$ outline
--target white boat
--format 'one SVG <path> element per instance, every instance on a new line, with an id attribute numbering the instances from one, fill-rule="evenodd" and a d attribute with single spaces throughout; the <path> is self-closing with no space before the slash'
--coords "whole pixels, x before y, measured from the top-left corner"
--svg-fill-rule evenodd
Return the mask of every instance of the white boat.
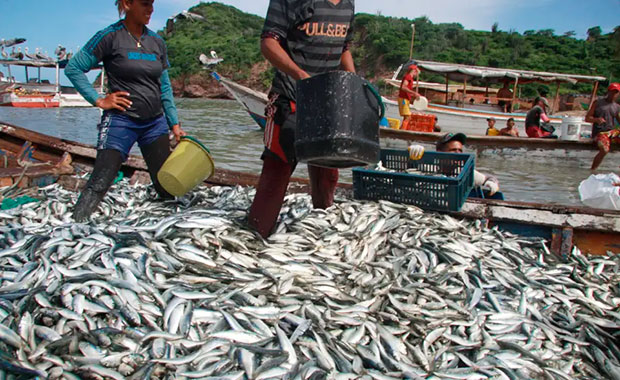
<path id="1" fill-rule="evenodd" d="M 59 94 L 59 101 L 60 103 L 59 107 L 92 107 L 94 106 L 87 101 L 77 92 L 73 93 L 66 91 L 64 86 Z"/>
<path id="2" fill-rule="evenodd" d="M 21 108 L 43 108 L 66 107 L 92 107 L 73 87 L 61 86 L 59 81 L 60 77 L 60 70 L 64 68 L 69 60 L 56 61 L 46 60 L 28 60 L 2 59 L 0 64 L 7 68 L 8 75 L 4 76 L 5 80 L 0 83 L 0 106 L 16 107 Z M 23 67 L 25 71 L 26 82 L 18 82 L 13 79 L 11 68 L 12 66 Z M 55 69 L 56 73 L 56 79 L 54 84 L 41 79 L 41 68 Z M 30 77 L 29 68 L 37 68 L 37 76 L 33 78 Z M 103 88 L 104 76 L 102 73 L 99 92 L 103 94 Z"/>
<path id="3" fill-rule="evenodd" d="M 515 104 L 519 84 L 538 82 L 557 85 L 557 90 L 551 109 L 555 109 L 558 103 L 559 95 L 559 88 L 561 84 L 574 84 L 580 82 L 594 83 L 591 102 L 596 95 L 600 81 L 608 80 L 604 77 L 507 69 L 414 60 L 398 69 L 393 77 L 388 82 L 399 85 L 401 81 L 395 81 L 401 69 L 411 64 L 416 64 L 422 71 L 443 75 L 446 79 L 444 104 L 431 103 L 423 112 L 436 115 L 438 124 L 444 132 L 461 132 L 471 135 L 485 135 L 487 127 L 487 119 L 493 116 L 497 121 L 497 126 L 503 128 L 509 118 L 514 118 L 517 126 L 524 136 L 526 111 L 511 112 L 505 112 L 496 104 L 470 104 L 467 100 L 467 92 L 472 81 L 477 81 L 487 84 L 509 81 L 513 83 L 513 94 L 512 104 Z M 397 101 L 386 101 L 386 116 L 393 118 L 400 119 Z M 454 86 L 449 81 L 462 83 L 462 95 L 460 100 L 449 99 L 449 88 Z M 550 114 L 551 123 L 558 131 L 563 121 L 563 116 L 556 114 Z M 591 125 L 584 123 L 582 129 L 585 134 L 591 131 Z M 495 95 L 490 97 L 488 92 L 486 98 L 490 102 L 498 99 Z"/>
<path id="4" fill-rule="evenodd" d="M 217 72 L 212 72 L 211 75 L 215 79 L 230 93 L 237 102 L 241 104 L 252 118 L 259 126 L 263 130 L 266 124 L 265 109 L 268 102 L 268 96 L 265 94 L 251 89 L 219 75 Z"/>

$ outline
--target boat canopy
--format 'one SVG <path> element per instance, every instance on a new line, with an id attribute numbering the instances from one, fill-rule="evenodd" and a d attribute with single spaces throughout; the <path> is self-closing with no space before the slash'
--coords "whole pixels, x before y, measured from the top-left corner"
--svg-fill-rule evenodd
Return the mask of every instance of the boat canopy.
<path id="1" fill-rule="evenodd" d="M 60 68 L 64 68 L 67 64 L 68 60 L 59 61 L 33 60 L 20 60 L 8 59 L 0 60 L 0 65 L 9 65 L 30 67 L 43 68 L 56 68 L 57 62 Z"/>
<path id="2" fill-rule="evenodd" d="M 437 83 L 420 81 L 416 83 L 416 87 L 420 89 L 430 90 L 441 93 L 445 93 L 447 92 L 451 94 L 457 93 L 463 91 L 463 86 L 458 84 L 449 84 L 447 91 L 446 89 L 446 85 L 442 83 Z M 468 86 L 466 91 L 470 94 L 474 93 L 491 94 L 495 94 L 500 90 L 497 88 L 490 88 L 474 86 Z M 401 84 L 401 80 L 389 79 L 384 80 L 393 87 L 400 88 Z"/>
<path id="3" fill-rule="evenodd" d="M 476 66 L 428 61 L 414 60 L 408 64 L 415 64 L 422 70 L 448 76 L 449 80 L 464 82 L 465 80 L 480 79 L 488 83 L 500 83 L 508 80 L 513 81 L 518 79 L 520 83 L 536 82 L 561 83 L 595 82 L 608 80 L 604 77 L 545 72 L 541 72 L 521 70 Z"/>
<path id="4" fill-rule="evenodd" d="M 59 61 L 39 60 L 26 60 L 4 59 L 0 59 L 0 65 L 10 66 L 9 65 L 29 67 L 40 68 L 56 68 L 58 64 L 59 69 L 64 69 L 67 65 L 69 61 L 68 59 L 63 60 Z M 99 65 L 99 66 L 92 68 L 95 69 L 100 69 L 104 66 Z"/>

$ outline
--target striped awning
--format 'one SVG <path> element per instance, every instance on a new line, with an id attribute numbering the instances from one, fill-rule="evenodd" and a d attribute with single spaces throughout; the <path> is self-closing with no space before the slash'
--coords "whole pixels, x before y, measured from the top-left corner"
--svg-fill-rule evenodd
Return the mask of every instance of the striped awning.
<path id="1" fill-rule="evenodd" d="M 487 67 L 435 62 L 429 61 L 414 60 L 408 64 L 416 64 L 421 70 L 438 74 L 447 75 L 450 80 L 462 82 L 466 80 L 481 79 L 486 82 L 493 83 L 502 82 L 507 80 L 514 81 L 518 78 L 520 83 L 537 82 L 549 82 L 547 83 L 560 82 L 571 83 L 605 81 L 606 77 L 544 72 Z"/>

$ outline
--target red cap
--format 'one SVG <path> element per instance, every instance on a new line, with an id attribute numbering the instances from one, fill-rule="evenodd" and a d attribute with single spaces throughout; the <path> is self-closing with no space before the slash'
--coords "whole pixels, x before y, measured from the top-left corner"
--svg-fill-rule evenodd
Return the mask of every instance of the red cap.
<path id="1" fill-rule="evenodd" d="M 417 65 L 413 64 L 412 64 L 408 66 L 408 71 L 414 69 L 419 72 L 419 69 Z"/>
<path id="2" fill-rule="evenodd" d="M 608 91 L 619 91 L 620 93 L 620 83 L 614 82 L 616 83 L 611 83 L 608 88 Z"/>

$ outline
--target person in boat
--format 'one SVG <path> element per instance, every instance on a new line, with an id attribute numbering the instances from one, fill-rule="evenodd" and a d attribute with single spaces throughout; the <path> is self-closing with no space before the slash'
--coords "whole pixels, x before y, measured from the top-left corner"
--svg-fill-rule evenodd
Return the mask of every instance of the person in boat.
<path id="1" fill-rule="evenodd" d="M 466 142 L 466 135 L 462 133 L 447 133 L 440 138 L 436 143 L 436 152 L 453 153 L 463 153 L 463 148 Z M 495 195 L 499 190 L 499 182 L 497 178 L 493 176 L 484 174 L 474 169 L 474 186 L 479 189 L 486 189 L 489 196 Z M 419 160 L 424 156 L 425 149 L 422 145 L 414 144 L 408 147 L 409 157 L 413 160 Z"/>
<path id="2" fill-rule="evenodd" d="M 516 129 L 516 124 L 514 118 L 513 119 L 512 117 L 507 120 L 506 127 L 500 130 L 499 132 L 500 136 L 517 137 L 519 137 L 519 133 L 517 127 Z"/>
<path id="3" fill-rule="evenodd" d="M 65 70 L 65 74 L 84 98 L 92 104 L 104 110 L 98 128 L 97 155 L 93 171 L 74 208 L 73 217 L 76 221 L 85 221 L 98 206 L 115 179 L 122 163 L 126 160 L 133 145 L 138 142 L 156 191 L 163 199 L 174 198 L 160 186 L 157 179 L 157 173 L 170 153 L 169 131 L 171 130 L 178 141 L 185 133 L 180 126 L 168 73 L 169 66 L 166 47 L 162 38 L 146 27 L 152 15 L 154 0 L 115 0 L 121 20 L 98 32 L 69 62 Z M 102 61 L 108 77 L 109 94 L 102 96 L 91 86 L 85 73 L 97 66 Z"/>
<path id="4" fill-rule="evenodd" d="M 255 197 L 249 211 L 248 222 L 261 236 L 266 237 L 270 235 L 275 227 L 291 175 L 297 164 L 294 146 L 296 122 L 296 81 L 308 78 L 314 75 L 341 69 L 350 72 L 356 72 L 350 47 L 353 40 L 354 0 L 318 0 L 311 2 L 298 2 L 290 0 L 270 0 L 267 15 L 261 36 L 261 50 L 264 56 L 276 69 L 266 110 L 267 122 L 264 134 L 265 149 L 262 155 L 263 165 Z M 332 205 L 338 178 L 338 170 L 308 165 L 311 194 L 314 207 L 323 209 Z"/>
<path id="5" fill-rule="evenodd" d="M 611 143 L 620 144 L 620 129 L 614 126 L 617 121 L 620 125 L 620 106 L 617 102 L 620 92 L 620 83 L 611 83 L 605 96 L 598 99 L 593 103 L 588 112 L 585 119 L 586 122 L 593 123 L 592 136 L 600 152 L 595 157 L 592 164 L 591 169 L 596 170 L 600 165 L 604 158 L 609 152 L 611 147 Z"/>
<path id="6" fill-rule="evenodd" d="M 408 126 L 410 122 L 412 113 L 410 107 L 412 102 L 420 98 L 420 94 L 413 90 L 415 78 L 419 75 L 419 68 L 413 64 L 407 67 L 408 69 L 401 82 L 398 98 L 399 112 L 400 115 L 403 119 L 401 129 L 408 130 Z"/>
<path id="7" fill-rule="evenodd" d="M 534 106 L 528 112 L 526 116 L 525 127 L 527 136 L 531 138 L 551 138 L 555 137 L 552 130 L 546 130 L 545 126 L 541 122 L 549 124 L 550 120 L 546 113 L 549 106 L 547 99 L 543 97 L 537 97 L 534 102 Z"/>
<path id="8" fill-rule="evenodd" d="M 486 131 L 486 135 L 489 136 L 499 136 L 499 130 L 498 130 L 495 128 L 496 120 L 494 117 L 489 117 L 491 118 L 487 118 L 488 127 Z"/>
<path id="9" fill-rule="evenodd" d="M 512 104 L 513 94 L 512 90 L 510 90 L 509 85 L 509 81 L 505 80 L 503 86 L 497 93 L 498 105 L 502 108 L 504 113 L 511 112 L 511 108 Z"/>

